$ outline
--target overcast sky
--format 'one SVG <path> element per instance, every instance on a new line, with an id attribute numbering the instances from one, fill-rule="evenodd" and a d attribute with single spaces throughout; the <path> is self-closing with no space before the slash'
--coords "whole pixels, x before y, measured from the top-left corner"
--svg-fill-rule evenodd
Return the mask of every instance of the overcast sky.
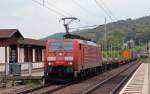
<path id="1" fill-rule="evenodd" d="M 39 39 L 54 33 L 64 32 L 65 31 L 63 27 L 62 23 L 59 22 L 59 19 L 63 17 L 62 14 L 66 16 L 74 16 L 79 18 L 81 22 L 74 22 L 71 27 L 75 27 L 86 26 L 102 24 L 104 23 L 104 18 L 107 17 L 107 21 L 110 22 L 109 16 L 99 7 L 97 5 L 94 0 L 45 0 L 45 6 L 46 6 L 58 12 L 59 13 L 55 13 L 48 9 L 36 3 L 31 0 L 0 0 L 0 28 L 6 28 L 4 29 L 12 28 L 16 28 L 20 30 L 24 37 L 33 38 Z M 112 16 L 112 19 L 116 20 L 131 18 L 133 19 L 141 17 L 150 15 L 150 0 L 97 0 L 101 5 L 105 4 L 104 8 L 106 9 L 107 13 L 108 14 Z M 41 3 L 42 0 L 35 0 Z M 108 7 L 110 11 L 111 9 L 111 12 L 108 11 Z"/>

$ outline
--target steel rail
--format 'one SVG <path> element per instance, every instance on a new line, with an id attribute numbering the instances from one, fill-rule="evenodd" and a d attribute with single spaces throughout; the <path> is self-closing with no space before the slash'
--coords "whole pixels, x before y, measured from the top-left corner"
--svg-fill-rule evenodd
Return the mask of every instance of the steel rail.
<path id="1" fill-rule="evenodd" d="M 25 94 L 33 92 L 37 90 L 42 89 L 46 87 L 48 87 L 52 85 L 52 83 L 48 84 L 47 84 L 36 87 L 31 89 L 27 90 L 17 93 L 18 94 Z"/>
<path id="2" fill-rule="evenodd" d="M 35 92 L 38 91 L 40 89 L 40 90 L 43 90 L 43 93 L 42 94 L 49 94 L 52 93 L 74 84 L 82 82 L 83 81 L 88 79 L 91 78 L 91 76 L 79 80 L 75 80 L 71 82 L 54 88 L 54 89 L 51 89 L 51 90 L 46 90 L 44 91 L 45 88 L 52 87 L 53 85 L 52 83 L 44 85 L 35 88 L 37 88 L 29 89 L 29 90 L 23 91 L 16 94 L 27 94 L 27 93 L 32 93 L 32 92 Z M 106 82 L 112 79 L 113 76 L 111 76 L 109 78 L 101 82 L 100 85 L 104 84 Z M 130 67 L 135 64 L 137 64 L 135 63 L 129 66 L 126 70 Z M 88 94 L 89 93 L 83 92 L 82 94 Z M 120 73 L 122 73 L 121 71 Z M 96 76 L 96 75 L 93 75 Z M 92 76 L 92 77 L 94 77 Z M 117 76 L 117 75 L 116 75 Z"/>
<path id="3" fill-rule="evenodd" d="M 116 94 L 117 91 L 120 90 L 120 89 L 128 80 L 137 69 L 137 68 L 133 71 L 120 82 L 109 94 Z M 141 64 L 138 66 L 139 67 Z"/>
<path id="4" fill-rule="evenodd" d="M 117 74 L 113 76 L 111 76 L 103 81 L 99 83 L 88 89 L 82 92 L 81 94 L 90 94 L 91 93 L 98 88 L 102 86 L 107 82 L 119 75 L 127 70 L 133 66 L 137 64 L 138 63 L 135 63 L 131 65 L 125 69 L 121 71 Z M 139 63 L 138 67 L 140 65 Z"/>

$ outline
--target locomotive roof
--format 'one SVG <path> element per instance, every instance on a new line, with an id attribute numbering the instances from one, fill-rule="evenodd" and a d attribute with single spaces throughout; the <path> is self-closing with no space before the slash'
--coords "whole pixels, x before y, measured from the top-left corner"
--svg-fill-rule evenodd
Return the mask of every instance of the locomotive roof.
<path id="1" fill-rule="evenodd" d="M 91 41 L 82 40 L 78 39 L 58 39 L 54 40 L 56 39 L 52 39 L 48 41 L 63 41 L 61 40 L 66 41 L 72 41 L 77 40 L 79 43 L 84 44 L 90 45 L 93 46 L 101 46 L 99 45 L 98 45 L 95 43 Z"/>
<path id="2" fill-rule="evenodd" d="M 94 46 L 99 46 L 97 44 L 91 41 L 79 40 L 80 43 L 85 44 L 91 45 Z"/>

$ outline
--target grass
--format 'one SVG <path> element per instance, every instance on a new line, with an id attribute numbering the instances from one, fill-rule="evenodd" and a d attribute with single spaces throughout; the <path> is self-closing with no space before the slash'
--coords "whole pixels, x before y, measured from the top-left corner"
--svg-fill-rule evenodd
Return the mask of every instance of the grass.
<path id="1" fill-rule="evenodd" d="M 29 87 L 33 87 L 33 88 L 38 86 L 41 85 L 41 81 L 39 80 L 34 80 L 30 81 L 27 81 L 26 83 Z"/>
<path id="2" fill-rule="evenodd" d="M 114 50 L 112 51 L 106 51 L 103 53 L 104 57 L 109 58 L 110 57 L 121 58 L 121 52 L 119 51 Z"/>
<path id="3" fill-rule="evenodd" d="M 140 51 L 146 46 L 144 45 L 142 46 L 137 46 L 131 49 L 133 51 L 139 52 Z"/>

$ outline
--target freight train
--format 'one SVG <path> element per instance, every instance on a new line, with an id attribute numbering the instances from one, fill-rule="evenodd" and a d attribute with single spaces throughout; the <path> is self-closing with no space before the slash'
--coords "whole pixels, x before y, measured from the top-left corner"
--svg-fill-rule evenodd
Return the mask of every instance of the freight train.
<path id="1" fill-rule="evenodd" d="M 50 81 L 48 80 L 57 81 L 61 81 L 72 80 L 76 78 L 82 78 L 90 74 L 92 74 L 103 71 L 106 67 L 109 67 L 113 65 L 114 64 L 116 65 L 126 63 L 136 59 L 137 58 L 135 54 L 135 52 L 133 56 L 133 52 L 129 50 L 122 51 L 122 60 L 115 60 L 115 62 L 110 64 L 103 63 L 103 58 L 101 46 L 96 44 L 96 43 L 88 41 L 77 39 L 64 39 L 60 40 L 48 40 L 46 45 L 45 58 L 45 62 L 44 77 L 46 82 Z"/>
<path id="2" fill-rule="evenodd" d="M 122 64 L 123 63 L 131 62 L 137 59 L 138 57 L 137 52 L 127 49 L 125 50 L 123 50 L 121 54 L 123 60 Z"/>

